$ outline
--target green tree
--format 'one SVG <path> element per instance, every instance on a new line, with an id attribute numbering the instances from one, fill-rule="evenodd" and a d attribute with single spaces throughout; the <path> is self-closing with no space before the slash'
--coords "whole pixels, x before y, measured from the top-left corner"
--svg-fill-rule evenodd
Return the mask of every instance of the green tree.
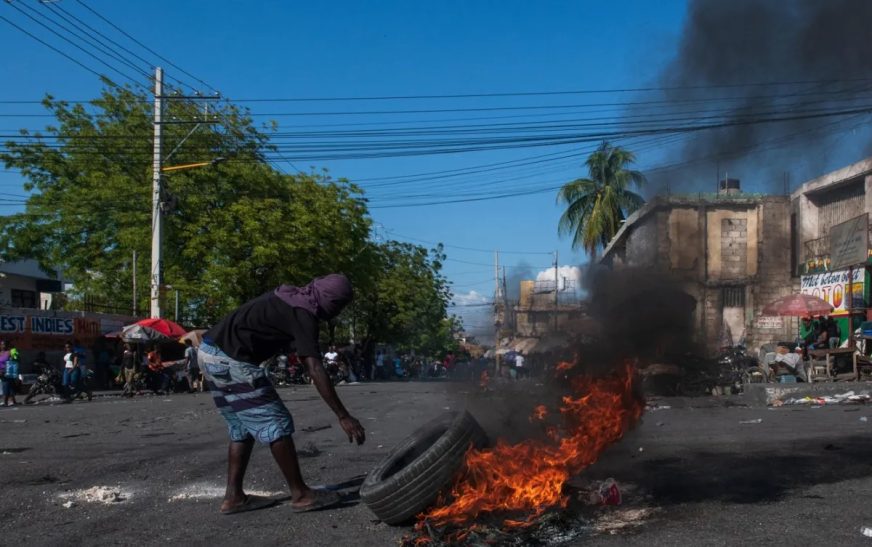
<path id="1" fill-rule="evenodd" d="M 197 104 L 170 100 L 165 117 L 174 122 L 164 126 L 165 154 L 175 150 L 168 163 L 176 165 L 227 158 L 219 165 L 165 174 L 164 283 L 180 291 L 185 320 L 206 325 L 246 299 L 283 282 L 304 283 L 317 275 L 339 270 L 360 279 L 354 259 L 367 249 L 370 221 L 361 190 L 346 181 L 331 180 L 326 174 L 286 175 L 275 170 L 264 158 L 270 149 L 268 133 L 254 127 L 247 113 L 231 105 L 218 105 L 206 124 Z M 138 252 L 139 311 L 147 310 L 151 229 L 151 180 L 152 114 L 148 98 L 125 88 L 107 87 L 99 98 L 87 104 L 70 104 L 47 97 L 44 103 L 57 120 L 43 132 L 22 135 L 8 143 L 0 158 L 8 167 L 19 168 L 26 179 L 25 189 L 32 192 L 22 213 L 0 218 L 0 253 L 3 259 L 36 258 L 44 268 L 62 270 L 75 287 L 72 299 L 98 303 L 101 311 L 129 312 L 133 274 L 132 252 Z"/>
<path id="2" fill-rule="evenodd" d="M 562 236 L 571 234 L 573 248 L 585 248 L 594 260 L 598 247 L 605 247 L 618 231 L 622 221 L 644 203 L 643 197 L 630 190 L 631 186 L 641 187 L 646 180 L 642 173 L 627 167 L 635 161 L 635 155 L 626 149 L 604 142 L 587 158 L 588 177 L 574 180 L 565 184 L 558 192 L 557 201 L 567 207 L 559 220 L 558 233 Z"/>
<path id="3" fill-rule="evenodd" d="M 452 295 L 447 280 L 441 273 L 445 255 L 441 246 L 429 251 L 423 247 L 407 243 L 389 241 L 382 244 L 372 244 L 363 260 L 369 269 L 368 282 L 361 283 L 345 327 L 354 330 L 355 339 L 363 343 L 364 350 L 371 353 L 376 343 L 389 343 L 401 351 L 413 350 L 423 355 L 433 355 L 452 347 L 458 326 L 456 318 L 448 316 L 447 309 Z"/>

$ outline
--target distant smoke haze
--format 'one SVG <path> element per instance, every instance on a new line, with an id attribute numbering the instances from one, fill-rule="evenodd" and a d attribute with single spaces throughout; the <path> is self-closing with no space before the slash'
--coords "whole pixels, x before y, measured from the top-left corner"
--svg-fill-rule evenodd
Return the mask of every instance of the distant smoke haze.
<path id="1" fill-rule="evenodd" d="M 668 89 L 662 92 L 668 106 L 656 108 L 656 115 L 676 119 L 675 124 L 717 114 L 717 123 L 736 123 L 729 127 L 696 132 L 684 138 L 666 162 L 684 164 L 677 168 L 647 173 L 655 192 L 670 191 L 715 191 L 718 172 L 740 179 L 753 190 L 781 193 L 784 189 L 784 172 L 790 173 L 792 186 L 800 182 L 799 178 L 856 161 L 869 153 L 868 114 L 755 124 L 742 123 L 763 116 L 790 117 L 843 110 L 872 107 L 872 46 L 869 29 L 872 21 L 872 3 L 868 0 L 692 0 L 675 57 L 661 75 L 657 85 Z M 636 114 L 652 115 L 652 107 L 638 106 Z M 754 86 L 738 85 L 753 83 L 773 83 L 777 85 Z"/>

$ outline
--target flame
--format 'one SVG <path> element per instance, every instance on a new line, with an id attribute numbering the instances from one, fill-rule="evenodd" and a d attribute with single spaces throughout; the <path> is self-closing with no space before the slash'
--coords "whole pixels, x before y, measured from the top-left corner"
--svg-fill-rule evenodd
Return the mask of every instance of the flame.
<path id="1" fill-rule="evenodd" d="M 566 361 L 558 363 L 555 369 L 557 373 L 569 371 L 570 369 L 574 368 L 576 363 L 573 361 Z"/>
<path id="2" fill-rule="evenodd" d="M 538 405 L 533 409 L 533 413 L 530 417 L 530 422 L 536 421 L 540 421 L 544 420 L 548 413 L 548 408 L 544 405 Z"/>
<path id="3" fill-rule="evenodd" d="M 545 428 L 549 441 L 526 440 L 516 444 L 509 444 L 500 438 L 493 448 L 471 449 L 467 452 L 464 468 L 456 479 L 446 499 L 451 502 L 421 515 L 416 530 L 423 535 L 430 526 L 464 528 L 453 539 L 461 543 L 460 534 L 466 534 L 479 516 L 490 513 L 504 513 L 503 526 L 509 528 L 528 526 L 548 508 L 566 506 L 568 499 L 563 493 L 563 487 L 567 480 L 595 462 L 604 449 L 621 438 L 625 430 L 639 419 L 644 408 L 644 402 L 633 393 L 633 367 L 628 364 L 622 371 L 607 377 L 597 378 L 578 376 L 569 379 L 573 395 L 563 397 L 559 410 L 563 420 L 562 426 Z M 531 418 L 543 419 L 549 411 L 543 404 L 535 408 Z M 574 364 L 564 367 L 562 362 L 556 370 L 569 370 Z"/>

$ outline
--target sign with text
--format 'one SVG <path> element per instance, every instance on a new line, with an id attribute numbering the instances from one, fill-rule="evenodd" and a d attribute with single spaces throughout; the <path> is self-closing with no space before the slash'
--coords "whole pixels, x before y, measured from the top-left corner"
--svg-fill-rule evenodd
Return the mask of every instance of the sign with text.
<path id="1" fill-rule="evenodd" d="M 830 230 L 830 252 L 831 266 L 834 270 L 865 263 L 868 257 L 868 214 L 864 214 L 834 226 Z"/>
<path id="2" fill-rule="evenodd" d="M 853 308 L 864 307 L 864 286 L 865 268 L 860 268 L 853 269 L 852 282 L 848 283 L 849 270 L 844 270 L 801 276 L 801 293 L 811 295 L 822 299 L 834 306 L 834 314 L 847 314 L 847 302 L 851 299 L 848 294 L 849 286 L 853 294 Z"/>
<path id="3" fill-rule="evenodd" d="M 778 316 L 759 316 L 757 319 L 757 329 L 782 329 L 784 325 L 783 317 Z"/>
<path id="4" fill-rule="evenodd" d="M 61 317 L 36 315 L 0 314 L 0 337 L 7 338 L 14 341 L 18 349 L 41 349 L 48 350 L 61 349 L 65 341 L 76 338 L 83 344 L 90 345 L 103 334 L 100 320 L 87 317 Z"/>

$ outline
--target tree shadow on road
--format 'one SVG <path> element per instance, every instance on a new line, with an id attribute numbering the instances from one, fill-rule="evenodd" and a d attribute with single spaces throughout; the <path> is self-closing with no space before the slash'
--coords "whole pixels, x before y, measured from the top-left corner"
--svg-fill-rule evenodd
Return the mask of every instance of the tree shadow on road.
<path id="1" fill-rule="evenodd" d="M 811 443 L 799 450 L 772 447 L 742 454 L 698 451 L 683 454 L 679 457 L 664 458 L 633 462 L 622 467 L 616 462 L 604 467 L 598 466 L 598 472 L 609 470 L 623 481 L 636 483 L 654 498 L 658 504 L 676 504 L 692 502 L 713 501 L 748 504 L 778 501 L 789 493 L 819 484 L 830 484 L 846 480 L 872 476 L 872 439 L 866 436 L 852 435 L 828 440 L 822 443 Z"/>

